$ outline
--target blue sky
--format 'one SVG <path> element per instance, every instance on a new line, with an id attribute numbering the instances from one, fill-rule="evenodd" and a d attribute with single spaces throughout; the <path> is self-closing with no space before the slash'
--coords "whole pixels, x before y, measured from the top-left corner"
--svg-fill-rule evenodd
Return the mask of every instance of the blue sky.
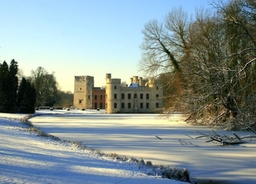
<path id="1" fill-rule="evenodd" d="M 142 76 L 143 74 L 138 71 L 138 66 L 141 56 L 140 46 L 143 40 L 142 30 L 147 22 L 154 19 L 163 21 L 172 8 L 177 8 L 182 7 L 189 15 L 194 13 L 196 8 L 211 8 L 208 0 L 100 0 L 7 0 L 0 0 L 0 58 L 1 64 L 5 59 L 8 63 L 13 59 L 17 60 L 20 68 L 23 72 L 25 76 L 30 76 L 32 70 L 36 70 L 37 67 L 42 66 L 50 73 L 54 72 L 61 90 L 74 92 L 74 76 L 79 75 L 89 75 L 94 76 L 95 86 L 105 86 L 105 73 L 112 73 L 112 78 L 120 78 L 124 81 L 129 82 L 129 78 L 135 75 Z"/>

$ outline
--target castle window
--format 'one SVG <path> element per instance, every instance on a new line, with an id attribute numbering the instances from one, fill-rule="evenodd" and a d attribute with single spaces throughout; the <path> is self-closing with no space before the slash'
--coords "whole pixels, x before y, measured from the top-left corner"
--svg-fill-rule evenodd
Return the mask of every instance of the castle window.
<path id="1" fill-rule="evenodd" d="M 114 86 L 114 89 L 116 89 L 116 86 Z"/>
<path id="2" fill-rule="evenodd" d="M 82 88 L 79 89 L 82 90 Z"/>
<path id="3" fill-rule="evenodd" d="M 138 106 L 137 102 L 134 102 L 134 109 L 138 109 Z"/>
<path id="4" fill-rule="evenodd" d="M 122 100 L 123 99 L 125 98 L 125 94 L 123 92 L 121 95 Z"/>
<path id="5" fill-rule="evenodd" d="M 88 99 L 90 100 L 90 95 L 88 95 Z"/>
<path id="6" fill-rule="evenodd" d="M 114 108 L 117 108 L 117 103 L 114 103 Z"/>
<path id="7" fill-rule="evenodd" d="M 146 103 L 146 107 L 148 110 L 149 106 L 149 103 Z"/>
<path id="8" fill-rule="evenodd" d="M 117 99 L 117 94 L 114 94 L 114 99 Z"/>
<path id="9" fill-rule="evenodd" d="M 128 93 L 128 99 L 131 99 L 131 95 L 132 94 Z"/>
<path id="10" fill-rule="evenodd" d="M 157 91 L 159 88 L 157 85 L 156 87 Z"/>
<path id="11" fill-rule="evenodd" d="M 83 100 L 81 99 L 79 99 L 79 104 L 82 104 Z"/>
<path id="12" fill-rule="evenodd" d="M 149 94 L 146 94 L 146 99 L 149 99 Z"/>
<path id="13" fill-rule="evenodd" d="M 128 107 L 130 110 L 131 106 L 131 103 L 128 103 Z"/>
<path id="14" fill-rule="evenodd" d="M 125 104 L 123 103 L 121 103 L 121 108 L 125 108 Z"/>
<path id="15" fill-rule="evenodd" d="M 156 108 L 159 108 L 159 103 L 156 103 Z"/>
<path id="16" fill-rule="evenodd" d="M 156 94 L 156 98 L 160 97 L 159 96 L 159 94 Z"/>
<path id="17" fill-rule="evenodd" d="M 143 106 L 143 103 L 140 103 L 140 107 L 142 110 Z"/>
<path id="18" fill-rule="evenodd" d="M 140 99 L 143 99 L 143 94 L 140 94 Z"/>

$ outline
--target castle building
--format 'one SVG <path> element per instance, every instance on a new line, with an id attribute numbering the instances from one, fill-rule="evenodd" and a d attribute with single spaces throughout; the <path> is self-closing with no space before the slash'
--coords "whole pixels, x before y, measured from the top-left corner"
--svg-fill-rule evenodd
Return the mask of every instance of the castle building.
<path id="1" fill-rule="evenodd" d="M 147 113 L 154 112 L 158 109 L 163 108 L 163 90 L 162 85 L 153 79 L 145 80 L 142 77 L 134 76 L 130 79 L 130 84 L 124 87 L 121 83 L 121 79 L 117 78 L 111 78 L 111 74 L 107 72 L 106 77 L 106 112 L 109 113 Z"/>
<path id="2" fill-rule="evenodd" d="M 94 109 L 105 109 L 105 89 L 103 89 L 99 87 L 94 87 L 93 90 L 92 97 L 93 95 L 92 104 Z"/>
<path id="3" fill-rule="evenodd" d="M 94 87 L 94 77 L 90 76 L 75 76 L 74 87 L 74 98 L 73 107 L 81 109 L 105 109 L 107 114 L 116 113 L 149 113 L 156 112 L 156 110 L 163 108 L 163 89 L 161 83 L 158 82 L 152 79 L 146 80 L 141 77 L 133 76 L 130 80 L 130 85 L 125 85 L 121 83 L 121 79 L 117 78 L 111 78 L 111 74 L 107 72 L 106 77 L 106 90 L 98 87 Z"/>
<path id="4" fill-rule="evenodd" d="M 75 76 L 74 83 L 74 94 L 73 105 L 75 108 L 84 109 L 97 109 L 97 108 L 101 109 L 105 109 L 105 89 L 100 88 L 98 87 L 94 87 L 94 77 L 92 76 Z"/>

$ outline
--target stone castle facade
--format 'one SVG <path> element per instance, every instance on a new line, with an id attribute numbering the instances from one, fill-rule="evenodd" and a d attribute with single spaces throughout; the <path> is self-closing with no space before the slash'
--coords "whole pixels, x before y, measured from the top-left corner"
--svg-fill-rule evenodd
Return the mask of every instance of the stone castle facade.
<path id="1" fill-rule="evenodd" d="M 97 108 L 106 110 L 106 113 L 150 113 L 154 112 L 158 109 L 163 108 L 163 90 L 162 85 L 158 82 L 152 79 L 146 80 L 141 77 L 133 76 L 130 80 L 130 85 L 125 85 L 121 83 L 121 79 L 117 78 L 112 78 L 110 73 L 106 73 L 106 89 L 94 87 L 94 78 L 91 76 L 75 76 L 74 87 L 74 107 L 81 109 L 95 109 Z"/>
<path id="2" fill-rule="evenodd" d="M 102 89 L 98 87 L 94 87 L 94 77 L 92 76 L 75 76 L 74 83 L 74 92 L 73 105 L 75 108 L 84 109 L 98 109 L 96 108 L 104 109 L 105 107 L 105 89 Z"/>

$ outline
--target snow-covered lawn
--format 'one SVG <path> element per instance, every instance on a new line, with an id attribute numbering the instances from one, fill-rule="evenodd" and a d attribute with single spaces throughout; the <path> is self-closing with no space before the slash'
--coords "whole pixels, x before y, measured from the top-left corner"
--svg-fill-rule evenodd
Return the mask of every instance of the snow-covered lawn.
<path id="1" fill-rule="evenodd" d="M 104 114 L 104 111 L 87 111 L 47 111 L 47 116 L 43 115 L 46 111 L 39 111 L 36 113 L 42 115 L 29 119 L 33 124 L 40 127 L 45 132 L 54 135 L 63 139 L 75 141 L 81 141 L 83 145 L 108 153 L 116 153 L 120 155 L 125 155 L 152 161 L 155 164 L 159 164 L 170 165 L 171 167 L 186 168 L 190 171 L 192 178 L 217 180 L 230 183 L 256 183 L 256 158 L 255 153 L 256 143 L 255 139 L 244 144 L 233 146 L 222 146 L 218 144 L 206 143 L 204 139 L 191 139 L 189 136 L 193 138 L 199 135 L 198 131 L 205 133 L 209 133 L 212 128 L 190 126 L 184 122 L 184 118 L 179 114 L 174 114 L 168 119 L 162 118 L 155 114 Z M 231 134 L 233 133 L 215 129 L 220 134 Z M 235 132 L 239 135 L 247 135 L 251 132 Z"/>
<path id="2" fill-rule="evenodd" d="M 155 114 L 105 114 L 104 111 L 55 111 L 38 111 L 36 116 L 30 119 L 31 122 L 45 132 L 66 140 L 77 141 L 91 148 L 97 149 L 105 153 L 114 153 L 151 161 L 155 164 L 160 164 L 169 165 L 174 168 L 187 168 L 191 176 L 199 181 L 204 179 L 209 180 L 217 180 L 221 183 L 226 184 L 232 183 L 241 184 L 251 184 L 256 183 L 256 158 L 255 154 L 256 144 L 256 140 L 248 141 L 247 143 L 235 146 L 221 146 L 217 144 L 209 143 L 205 143 L 205 139 L 190 139 L 199 135 L 198 131 L 206 133 L 211 132 L 211 128 L 189 126 L 185 123 L 182 116 L 178 114 L 173 115 L 168 119 L 162 118 Z M 101 156 L 89 150 L 80 149 L 68 142 L 55 141 L 49 138 L 39 137 L 35 134 L 29 133 L 17 119 L 22 119 L 26 115 L 4 114 L 0 114 L 0 183 L 141 183 L 145 182 L 150 183 L 182 183 L 177 181 L 160 178 L 156 176 L 149 176 L 144 173 L 153 173 L 150 169 L 141 167 L 131 162 L 122 162 L 118 160 L 113 160 L 105 156 Z M 233 133 L 215 129 L 220 134 L 231 134 Z M 239 135 L 248 135 L 250 132 L 235 132 Z"/>
<path id="3" fill-rule="evenodd" d="M 34 183 L 39 184 L 66 184 L 64 183 L 71 184 L 85 183 L 96 184 L 104 183 L 119 184 L 138 184 L 142 183 L 155 184 L 178 184 L 185 183 L 174 180 L 165 179 L 155 176 L 149 176 L 145 174 L 146 168 L 139 168 L 138 165 L 130 162 L 115 161 L 109 158 L 96 154 L 89 150 L 80 149 L 68 142 L 55 141 L 52 139 L 44 137 L 39 137 L 34 133 L 26 131 L 25 125 L 19 121 L 27 116 L 26 115 L 6 114 L 0 113 L 0 179 L 0 183 L 8 184 L 9 183 L 21 184 L 25 183 L 30 184 Z"/>

